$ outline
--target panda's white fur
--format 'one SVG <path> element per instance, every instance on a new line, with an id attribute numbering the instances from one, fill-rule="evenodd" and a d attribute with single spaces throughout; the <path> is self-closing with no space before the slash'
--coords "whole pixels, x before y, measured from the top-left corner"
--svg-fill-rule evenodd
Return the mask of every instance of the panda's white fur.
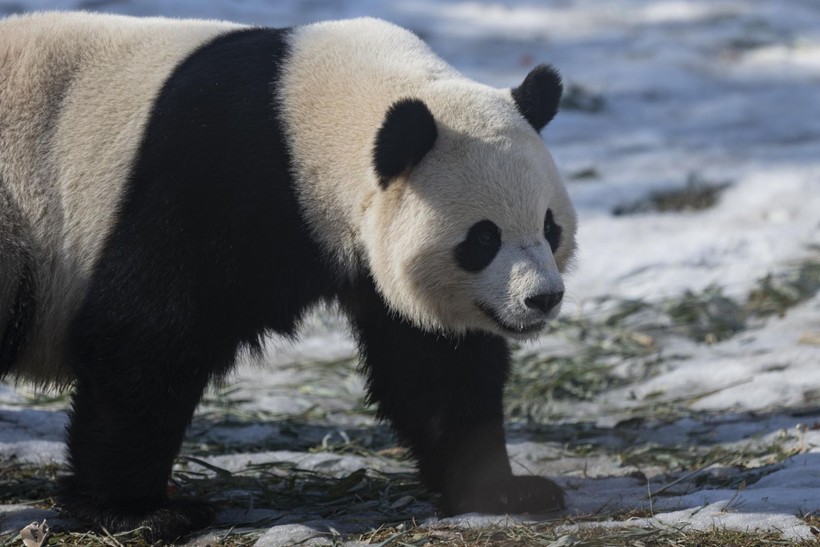
<path id="1" fill-rule="evenodd" d="M 83 296 L 92 269 L 110 229 L 126 176 L 140 141 L 153 101 L 164 81 L 184 57 L 217 34 L 239 27 L 232 23 L 76 13 L 46 12 L 0 19 L 0 181 L 23 213 L 32 251 L 37 286 L 36 321 L 14 373 L 41 383 L 64 383 L 72 376 L 65 368 L 65 329 Z"/>
<path id="2" fill-rule="evenodd" d="M 564 290 L 560 274 L 574 252 L 575 216 L 559 174 L 540 137 L 518 112 L 509 90 L 499 90 L 473 82 L 435 56 L 424 42 L 408 31 L 374 18 L 320 23 L 299 28 L 292 37 L 292 50 L 279 93 L 290 129 L 290 137 L 301 200 L 315 234 L 339 264 L 340 271 L 352 276 L 366 261 L 380 289 L 396 312 L 427 329 L 459 332 L 479 328 L 511 337 L 517 334 L 501 327 L 476 306 L 477 302 L 490 306 L 507 325 L 518 328 L 541 324 L 548 318 L 525 306 L 526 296 Z M 383 192 L 377 185 L 370 155 L 374 134 L 390 105 L 406 96 L 420 98 L 432 112 L 439 132 L 435 147 L 405 180 Z M 452 249 L 462 240 L 473 222 L 489 218 L 502 229 L 502 247 L 495 261 L 477 276 L 454 267 Z M 551 207 L 564 231 L 563 240 L 555 258 L 543 236 L 543 217 Z"/>

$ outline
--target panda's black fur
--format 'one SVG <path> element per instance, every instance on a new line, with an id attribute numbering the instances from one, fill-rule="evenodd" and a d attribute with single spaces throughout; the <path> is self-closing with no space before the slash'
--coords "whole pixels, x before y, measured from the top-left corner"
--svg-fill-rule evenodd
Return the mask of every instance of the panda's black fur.
<path id="1" fill-rule="evenodd" d="M 30 265 L 24 264 L 22 272 L 17 282 L 12 284 L 11 290 L 15 293 L 8 313 L 10 320 L 3 330 L 0 340 L 0 375 L 9 371 L 18 358 L 27 331 L 30 326 L 34 304 L 34 276 Z"/>
<path id="2" fill-rule="evenodd" d="M 33 319 L 34 300 L 35 296 L 34 275 L 31 266 L 25 258 L 21 258 L 22 269 L 16 277 L 8 281 L 9 289 L 14 295 L 8 310 L 9 320 L 0 333 L 0 378 L 11 369 L 13 364 L 17 361 L 28 330 Z"/>
<path id="3" fill-rule="evenodd" d="M 339 274 L 311 233 L 296 194 L 289 142 L 271 97 L 289 56 L 289 29 L 250 28 L 224 32 L 195 51 L 173 70 L 155 101 L 111 228 L 80 307 L 69 328 L 69 365 L 75 376 L 67 439 L 70 473 L 60 481 L 59 505 L 69 514 L 116 532 L 147 525 L 153 538 L 173 538 L 210 523 L 214 511 L 205 503 L 167 497 L 167 481 L 186 428 L 208 382 L 229 372 L 239 347 L 258 347 L 265 332 L 293 335 L 304 312 L 316 303 L 337 301 L 350 320 L 359 344 L 370 399 L 416 458 L 423 483 L 442 495 L 442 512 L 538 512 L 563 507 L 562 490 L 545 478 L 512 476 L 504 439 L 502 395 L 510 360 L 508 343 L 498 335 L 471 330 L 457 337 L 420 329 L 389 307 L 365 270 L 352 277 Z M 436 141 L 436 124 L 422 102 L 404 101 L 389 113 L 372 152 L 376 170 L 384 187 L 420 162 Z M 35 279 L 26 260 L 17 260 L 16 288 L 9 321 L 0 337 L 0 374 L 11 371 L 31 324 Z M 539 130 L 553 115 L 561 91 L 545 106 L 530 106 L 538 89 L 526 83 L 513 95 L 529 122 Z M 465 265 L 485 261 L 466 250 Z"/>

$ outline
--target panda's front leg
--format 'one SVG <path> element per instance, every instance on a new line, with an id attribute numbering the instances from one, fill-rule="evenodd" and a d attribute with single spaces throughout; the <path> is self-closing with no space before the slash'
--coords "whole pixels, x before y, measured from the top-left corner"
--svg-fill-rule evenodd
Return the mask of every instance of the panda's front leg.
<path id="1" fill-rule="evenodd" d="M 402 443 L 409 447 L 417 461 L 421 478 L 429 488 L 442 494 L 442 509 L 445 514 L 476 512 L 500 514 L 507 513 L 540 513 L 564 508 L 564 494 L 559 486 L 546 478 L 531 476 L 513 476 L 505 444 L 502 397 L 509 366 L 509 350 L 504 338 L 488 334 L 472 332 L 456 339 L 422 331 L 389 311 L 371 287 L 341 300 L 357 335 L 364 367 L 367 377 L 370 402 L 377 403 L 379 416 L 390 421 Z"/>

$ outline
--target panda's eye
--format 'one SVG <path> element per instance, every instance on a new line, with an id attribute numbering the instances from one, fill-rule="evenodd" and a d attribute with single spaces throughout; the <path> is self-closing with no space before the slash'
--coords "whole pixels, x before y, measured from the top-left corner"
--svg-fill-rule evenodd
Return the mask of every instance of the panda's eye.
<path id="1" fill-rule="evenodd" d="M 501 245 L 501 231 L 494 223 L 488 220 L 483 220 L 474 224 L 468 231 L 464 240 L 455 247 L 454 253 L 457 263 L 466 271 L 476 273 L 480 271 L 490 264 L 495 257 Z"/>
<path id="2" fill-rule="evenodd" d="M 561 241 L 562 228 L 557 224 L 555 223 L 552 211 L 548 209 L 545 216 L 543 233 L 553 252 L 555 252 L 559 246 Z"/>
<path id="3" fill-rule="evenodd" d="M 493 234 L 487 231 L 485 231 L 480 233 L 476 236 L 476 240 L 479 245 L 486 246 L 493 246 L 495 239 Z"/>
<path id="4" fill-rule="evenodd" d="M 470 228 L 467 239 L 482 247 L 497 247 L 500 243 L 500 230 L 493 222 L 486 220 L 477 223 Z"/>

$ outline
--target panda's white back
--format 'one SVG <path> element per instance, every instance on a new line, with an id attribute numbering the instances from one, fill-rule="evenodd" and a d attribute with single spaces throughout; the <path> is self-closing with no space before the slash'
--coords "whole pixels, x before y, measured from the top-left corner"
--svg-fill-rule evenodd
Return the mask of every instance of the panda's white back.
<path id="1" fill-rule="evenodd" d="M 81 13 L 46 12 L 0 19 L 0 178 L 22 213 L 36 270 L 38 320 L 17 370 L 34 379 L 69 377 L 63 367 L 64 329 L 82 297 L 91 271 L 109 230 L 154 99 L 172 70 L 191 52 L 221 32 L 237 28 L 235 24 L 212 21 L 178 20 Z"/>

